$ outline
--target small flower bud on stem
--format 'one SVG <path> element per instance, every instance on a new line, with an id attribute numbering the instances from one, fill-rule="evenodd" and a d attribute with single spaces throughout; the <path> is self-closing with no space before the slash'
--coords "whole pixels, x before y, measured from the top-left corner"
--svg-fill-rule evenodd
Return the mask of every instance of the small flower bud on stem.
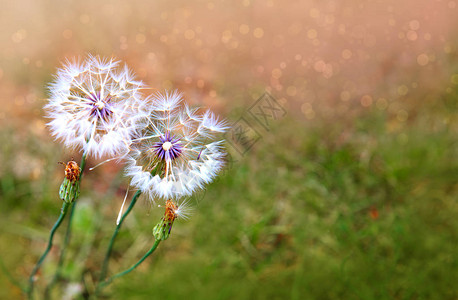
<path id="1" fill-rule="evenodd" d="M 163 218 L 161 220 L 153 229 L 153 236 L 154 236 L 156 240 L 166 240 L 169 236 L 170 235 L 173 224 L 173 223 L 177 217 L 177 213 L 176 212 L 178 208 L 176 204 L 171 200 L 167 200 L 166 205 L 165 213 Z"/>
<path id="2" fill-rule="evenodd" d="M 75 161 L 70 161 L 66 164 L 65 171 L 65 177 L 60 187 L 59 191 L 59 195 L 62 200 L 68 203 L 72 203 L 74 201 L 79 197 L 80 191 L 80 181 L 81 169 Z"/>

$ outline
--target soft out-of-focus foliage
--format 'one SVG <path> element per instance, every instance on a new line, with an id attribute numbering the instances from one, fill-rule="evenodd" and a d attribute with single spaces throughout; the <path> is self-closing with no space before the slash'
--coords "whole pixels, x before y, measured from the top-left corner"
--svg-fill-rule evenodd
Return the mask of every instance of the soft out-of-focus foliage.
<path id="1" fill-rule="evenodd" d="M 189 221 L 175 224 L 171 238 L 160 246 L 158 252 L 135 272 L 116 282 L 110 291 L 114 299 L 143 299 L 153 295 L 159 298 L 226 299 L 280 298 L 305 299 L 393 299 L 452 299 L 457 296 L 453 275 L 458 267 L 454 248 L 457 242 L 457 177 L 456 118 L 445 104 L 450 100 L 448 96 L 436 106 L 418 110 L 415 118 L 396 131 L 389 131 L 389 116 L 376 110 L 364 112 L 343 127 L 336 123 L 327 121 L 310 126 L 300 121 L 280 120 L 244 158 L 232 152 L 234 160 L 224 176 L 210 187 L 200 201 L 195 214 Z M 46 231 L 59 206 L 51 191 L 57 192 L 56 181 L 22 180 L 13 175 L 2 175 L 2 217 L 3 232 L 0 245 L 4 260 L 17 277 L 24 277 L 46 242 Z M 96 247 L 106 245 L 122 196 L 89 191 L 89 187 L 97 187 L 100 175 L 108 170 L 101 169 L 85 178 L 86 193 L 80 200 L 76 216 L 70 264 L 66 271 L 70 278 L 84 269 L 94 269 L 102 254 L 94 251 Z M 120 270 L 135 261 L 152 243 L 151 228 L 160 215 L 157 209 L 144 210 L 141 203 L 130 218 L 117 243 L 112 270 Z M 2 297 L 10 297 L 19 291 L 3 280 Z M 44 270 L 43 280 L 50 275 L 57 257 L 51 256 Z M 303 126 L 303 131 L 294 130 L 299 124 Z M 93 255 L 89 260 L 84 260 L 85 254 Z M 97 212 L 98 208 L 104 212 L 101 217 Z M 122 186 L 115 180 L 114 186 Z"/>
<path id="2" fill-rule="evenodd" d="M 106 289 L 113 299 L 175 299 L 179 298 L 208 299 L 456 299 L 458 295 L 454 278 L 458 268 L 456 249 L 458 233 L 457 181 L 458 82 L 456 1 L 344 1 L 259 2 L 246 0 L 229 3 L 219 1 L 173 2 L 158 1 L 47 3 L 39 1 L 5 1 L 0 12 L 2 48 L 0 52 L 0 149 L 0 255 L 13 276 L 24 282 L 45 246 L 49 229 L 57 216 L 61 204 L 57 196 L 64 169 L 57 162 L 81 157 L 53 142 L 41 116 L 46 83 L 63 58 L 88 52 L 125 59 L 145 82 L 155 88 L 180 88 L 192 103 L 205 104 L 236 121 L 243 115 L 262 138 L 243 156 L 229 146 L 232 159 L 222 177 L 196 196 L 199 201 L 191 220 L 175 224 L 171 236 L 144 265 Z M 82 271 L 89 289 L 111 234 L 128 182 L 116 175 L 121 166 L 109 162 L 85 174 L 75 217 L 74 231 L 64 275 L 69 281 L 54 290 L 53 299 L 79 286 Z M 141 200 L 119 234 L 109 272 L 120 271 L 135 262 L 152 244 L 152 228 L 163 212 Z M 266 89 L 286 110 L 285 117 L 271 121 L 268 131 L 245 112 Z M 37 282 L 39 292 L 52 276 L 62 238 L 62 228 Z M 0 272 L 0 299 L 20 298 L 20 292 Z M 89 161 L 89 168 L 99 162 Z"/>

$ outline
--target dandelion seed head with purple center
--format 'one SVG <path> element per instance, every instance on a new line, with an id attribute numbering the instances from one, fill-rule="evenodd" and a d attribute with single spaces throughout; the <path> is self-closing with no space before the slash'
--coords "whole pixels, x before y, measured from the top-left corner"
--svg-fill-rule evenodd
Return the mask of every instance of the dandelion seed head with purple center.
<path id="1" fill-rule="evenodd" d="M 47 117 L 51 119 L 48 125 L 56 139 L 63 141 L 66 146 L 80 148 L 89 154 L 99 158 L 103 156 L 123 156 L 130 150 L 131 138 L 135 133 L 142 119 L 141 105 L 146 101 L 140 91 L 145 87 L 142 83 L 136 80 L 133 75 L 126 66 L 122 66 L 113 58 L 109 59 L 89 55 L 85 58 L 69 60 L 58 70 L 54 81 L 49 84 L 50 97 L 44 109 Z"/>
<path id="2" fill-rule="evenodd" d="M 89 99 L 88 99 L 90 102 L 89 106 L 90 112 L 90 116 L 99 119 L 106 121 L 108 120 L 108 118 L 113 112 L 110 106 L 110 102 L 113 96 L 107 95 L 104 100 L 103 98 L 102 100 L 100 91 L 96 93 L 91 93 Z"/>
<path id="3" fill-rule="evenodd" d="M 160 141 L 155 143 L 154 146 L 153 146 L 159 159 L 167 161 L 171 161 L 179 157 L 182 151 L 182 146 L 179 138 L 176 138 L 169 133 L 165 133 L 165 135 L 160 137 Z"/>
<path id="4" fill-rule="evenodd" d="M 139 189 L 143 192 L 148 193 L 152 201 L 159 199 L 178 199 L 191 195 L 195 191 L 203 188 L 212 181 L 223 167 L 225 151 L 223 145 L 222 134 L 227 128 L 226 123 L 208 111 L 202 114 L 199 108 L 191 108 L 184 103 L 181 95 L 177 92 L 167 92 L 163 94 L 155 94 L 145 106 L 145 122 L 139 126 L 138 134 L 139 138 L 134 140 L 127 161 L 126 174 L 132 177 L 131 185 Z"/>

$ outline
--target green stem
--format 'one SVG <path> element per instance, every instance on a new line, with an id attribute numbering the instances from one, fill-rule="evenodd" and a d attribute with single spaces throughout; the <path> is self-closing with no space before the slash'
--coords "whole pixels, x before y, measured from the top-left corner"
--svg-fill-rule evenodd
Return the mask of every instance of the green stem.
<path id="1" fill-rule="evenodd" d="M 151 249 L 141 258 L 138 262 L 128 269 L 113 276 L 107 279 L 103 282 L 99 282 L 99 289 L 100 289 L 111 283 L 114 279 L 118 278 L 127 274 L 134 270 L 137 267 L 148 257 L 155 251 L 161 241 L 160 239 L 157 239 Z"/>
<path id="2" fill-rule="evenodd" d="M 45 299 L 49 298 L 49 294 L 53 286 L 57 280 L 60 276 L 62 266 L 64 261 L 66 249 L 70 241 L 71 233 L 71 226 L 74 213 L 77 199 L 71 204 L 70 213 L 66 231 L 65 237 L 57 267 L 56 272 L 48 286 L 46 287 L 44 297 Z M 80 176 L 78 179 L 78 183 L 81 183 L 85 166 L 87 157 L 87 152 L 85 151 L 82 156 L 80 166 L 81 171 Z"/>
<path id="3" fill-rule="evenodd" d="M 47 247 L 45 251 L 42 255 L 37 263 L 34 268 L 29 278 L 29 287 L 27 293 L 29 299 L 32 299 L 33 295 L 34 279 L 35 276 L 49 252 L 52 246 L 53 238 L 55 233 L 61 224 L 65 217 L 67 213 L 68 208 L 70 204 L 64 201 L 61 210 L 61 212 L 58 219 L 52 228 L 50 234 Z"/>
<path id="4" fill-rule="evenodd" d="M 68 246 L 70 240 L 71 232 L 71 223 L 75 209 L 76 202 L 73 202 L 70 209 L 69 220 L 67 226 L 66 233 L 60 256 L 57 267 L 56 271 L 52 279 L 48 285 L 45 290 L 44 297 L 44 299 L 49 299 L 49 295 L 54 285 L 61 275 L 61 269 L 63 264 L 66 251 L 66 247 Z"/>
<path id="5" fill-rule="evenodd" d="M 82 156 L 81 163 L 80 162 L 81 175 L 79 179 L 79 182 L 81 182 L 82 174 L 83 174 L 86 163 L 87 155 L 87 151 L 85 151 Z"/>
<path id="6" fill-rule="evenodd" d="M 101 270 L 100 276 L 99 278 L 99 282 L 102 282 L 106 277 L 109 261 L 109 259 L 111 255 L 114 243 L 115 240 L 124 220 L 133 208 L 138 198 L 141 194 L 141 190 L 138 190 L 134 195 L 129 206 L 122 216 L 119 222 L 116 227 L 114 232 L 112 236 L 105 256 Z"/>

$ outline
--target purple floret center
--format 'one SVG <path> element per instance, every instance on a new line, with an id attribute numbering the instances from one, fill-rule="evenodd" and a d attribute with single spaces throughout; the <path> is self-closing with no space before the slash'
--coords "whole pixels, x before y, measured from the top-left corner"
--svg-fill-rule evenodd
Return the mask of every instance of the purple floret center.
<path id="1" fill-rule="evenodd" d="M 166 133 L 166 134 L 160 137 L 160 141 L 156 142 L 153 147 L 154 147 L 156 154 L 160 160 L 171 161 L 179 157 L 182 152 L 183 148 L 180 142 L 179 143 L 180 139 L 175 137 L 168 133 Z M 164 147 L 164 144 L 168 145 L 166 146 L 168 147 Z M 165 143 L 170 143 L 168 144 Z"/>
<path id="2" fill-rule="evenodd" d="M 114 112 L 111 109 L 111 104 L 110 102 L 112 98 L 112 96 L 108 95 L 103 99 L 101 97 L 100 91 L 96 93 L 91 93 L 90 97 L 87 99 L 91 102 L 90 105 L 90 116 L 93 117 L 107 121 L 109 116 Z"/>

